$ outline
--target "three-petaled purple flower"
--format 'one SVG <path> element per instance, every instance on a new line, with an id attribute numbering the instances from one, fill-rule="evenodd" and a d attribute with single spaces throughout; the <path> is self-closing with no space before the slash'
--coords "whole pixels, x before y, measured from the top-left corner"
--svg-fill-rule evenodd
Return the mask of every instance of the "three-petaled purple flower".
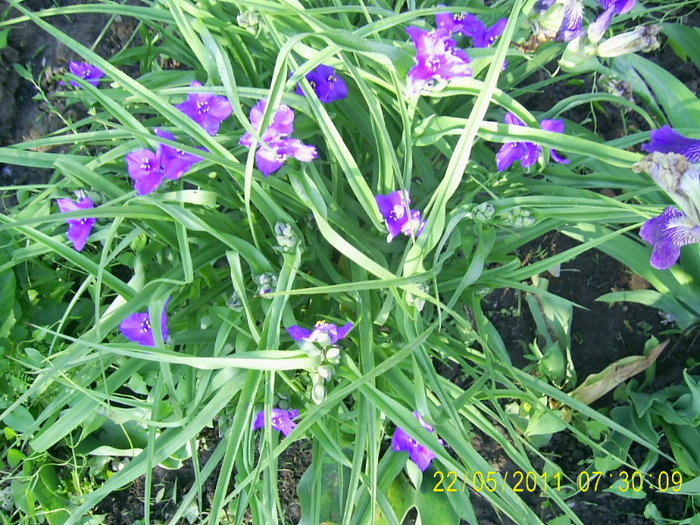
<path id="1" fill-rule="evenodd" d="M 230 116 L 233 110 L 230 101 L 224 96 L 217 96 L 211 93 L 189 93 L 186 101 L 180 104 L 176 105 L 176 108 L 183 112 L 198 123 L 209 135 L 214 136 L 218 133 L 221 123 Z M 201 83 L 195 80 L 190 87 L 202 87 Z"/>
<path id="2" fill-rule="evenodd" d="M 436 23 L 439 29 L 445 29 L 451 33 L 461 33 L 473 39 L 473 46 L 477 48 L 483 48 L 490 47 L 503 32 L 508 22 L 508 18 L 500 19 L 493 25 L 489 28 L 475 15 L 464 13 L 440 13 L 436 15 Z"/>
<path id="3" fill-rule="evenodd" d="M 312 331 L 303 328 L 297 325 L 292 326 L 286 330 L 295 341 L 300 342 L 305 341 L 313 343 L 318 343 L 327 345 L 336 343 L 347 336 L 354 326 L 352 321 L 341 327 L 323 320 L 316 323 Z"/>
<path id="4" fill-rule="evenodd" d="M 295 116 L 293 110 L 284 104 L 280 104 L 277 109 L 270 125 L 261 136 L 264 143 L 256 150 L 256 166 L 267 176 L 280 169 L 290 156 L 302 162 L 310 162 L 318 156 L 315 146 L 305 145 L 298 139 L 287 137 L 294 131 L 293 123 Z M 261 100 L 251 109 L 250 118 L 253 127 L 259 135 L 263 118 L 267 104 L 267 100 Z M 240 140 L 239 144 L 251 148 L 255 140 L 251 132 L 246 132 Z"/>
<path id="5" fill-rule="evenodd" d="M 68 235 L 68 239 L 72 241 L 75 249 L 82 252 L 96 220 L 95 218 L 85 217 L 86 218 L 65 219 L 69 226 Z M 90 198 L 85 195 L 81 192 L 76 193 L 78 199 L 77 203 L 69 198 L 57 199 L 57 203 L 61 212 L 64 213 L 82 210 L 93 209 L 94 205 Z"/>
<path id="6" fill-rule="evenodd" d="M 158 151 L 160 154 L 164 177 L 173 180 L 180 178 L 185 173 L 190 170 L 193 165 L 203 160 L 203 158 L 195 154 L 189 153 L 166 144 L 159 144 Z M 174 141 L 176 140 L 173 134 L 167 131 L 158 128 L 154 128 L 155 135 L 168 140 Z"/>
<path id="7" fill-rule="evenodd" d="M 688 244 L 700 243 L 700 225 L 696 224 L 689 216 L 670 205 L 660 216 L 648 220 L 642 227 L 640 231 L 640 237 L 654 246 L 650 263 L 656 269 L 665 270 L 674 265 L 680 256 L 680 248 Z"/>
<path id="8" fill-rule="evenodd" d="M 588 37 L 591 42 L 596 43 L 600 40 L 610 26 L 613 16 L 620 14 L 624 14 L 630 11 L 636 5 L 636 0 L 598 0 L 601 5 L 605 10 L 588 28 Z"/>
<path id="9" fill-rule="evenodd" d="M 285 410 L 273 407 L 271 417 L 271 424 L 272 428 L 281 432 L 287 437 L 297 425 L 294 421 L 291 421 L 299 416 L 299 409 L 289 410 Z M 265 418 L 266 414 L 264 410 L 257 414 L 254 424 L 253 429 L 254 431 L 265 427 Z"/>
<path id="10" fill-rule="evenodd" d="M 520 160 L 522 168 L 528 168 L 537 162 L 542 152 L 542 146 L 531 142 L 510 142 L 504 144 L 496 155 L 498 171 L 502 171 L 508 168 L 516 161 Z M 564 133 L 564 120 L 556 120 L 546 119 L 541 122 L 542 129 L 553 132 L 560 133 Z M 514 113 L 508 112 L 505 118 L 505 122 L 510 125 L 527 126 Z M 559 155 L 554 149 L 550 150 L 552 159 L 560 163 L 569 163 L 569 160 Z"/>
<path id="11" fill-rule="evenodd" d="M 151 322 L 151 313 L 149 308 L 147 313 L 135 313 L 126 318 L 120 325 L 120 329 L 122 333 L 127 339 L 145 346 L 155 347 L 156 345 Z M 161 329 L 164 343 L 168 338 L 167 317 L 166 309 L 170 299 L 168 299 L 162 313 L 161 320 Z"/>
<path id="12" fill-rule="evenodd" d="M 433 459 L 437 457 L 432 451 L 412 438 L 409 434 L 398 426 L 392 438 L 392 447 L 394 451 L 400 451 L 409 452 L 411 459 L 423 472 L 429 467 Z M 425 422 L 417 411 L 413 411 L 413 415 L 418 419 L 422 426 L 432 433 L 434 432 L 433 427 Z M 438 439 L 439 442 L 444 445 L 444 440 Z"/>
<path id="13" fill-rule="evenodd" d="M 99 81 L 105 74 L 101 69 L 88 63 L 76 62 L 70 62 L 69 69 L 71 73 L 87 81 L 94 86 L 98 88 Z M 71 80 L 70 83 L 73 87 L 83 88 L 77 81 Z M 65 82 L 61 81 L 60 84 L 65 86 Z"/>
<path id="14" fill-rule="evenodd" d="M 156 190 L 165 177 L 172 180 L 182 177 L 195 163 L 204 160 L 196 154 L 188 153 L 166 144 L 159 144 L 156 152 L 146 149 L 137 150 L 129 153 L 126 157 L 129 175 L 135 182 L 134 187 L 139 195 L 149 194 Z M 175 140 L 174 134 L 158 128 L 154 128 L 155 135 L 168 140 Z"/>
<path id="15" fill-rule="evenodd" d="M 409 236 L 419 237 L 424 229 L 426 222 L 421 220 L 421 212 L 417 210 L 411 210 L 409 207 L 411 200 L 407 192 L 398 190 L 387 195 L 376 195 L 376 201 L 380 210 L 386 221 L 389 232 L 387 238 L 387 242 L 391 242 L 393 238 L 402 233 Z"/>
<path id="16" fill-rule="evenodd" d="M 456 41 L 450 38 L 451 31 L 447 29 L 439 29 L 432 31 L 426 31 L 414 26 L 410 26 L 406 30 L 412 39 L 416 47 L 416 58 L 417 64 L 408 73 L 407 94 L 411 95 L 419 93 L 427 83 L 433 80 L 443 80 L 447 81 L 454 78 L 471 76 L 470 58 L 464 50 L 458 48 Z"/>
<path id="17" fill-rule="evenodd" d="M 692 163 L 700 162 L 700 139 L 693 139 L 680 134 L 668 126 L 663 126 L 661 129 L 651 131 L 651 142 L 642 146 L 642 150 L 649 152 L 672 153 L 682 154 Z"/>
<path id="18" fill-rule="evenodd" d="M 336 75 L 334 68 L 326 65 L 321 64 L 307 74 L 306 78 L 322 103 L 327 103 L 346 98 L 348 93 L 347 85 L 341 76 Z M 305 96 L 304 92 L 300 84 L 298 84 L 296 90 L 297 95 Z"/>

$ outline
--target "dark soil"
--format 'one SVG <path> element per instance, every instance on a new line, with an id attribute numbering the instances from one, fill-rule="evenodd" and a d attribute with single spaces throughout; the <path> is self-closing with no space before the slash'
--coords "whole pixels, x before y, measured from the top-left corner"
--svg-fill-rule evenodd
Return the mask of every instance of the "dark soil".
<path id="1" fill-rule="evenodd" d="M 641 354 L 648 336 L 661 334 L 666 328 L 656 310 L 633 304 L 609 304 L 596 302 L 600 295 L 615 290 L 644 288 L 646 284 L 608 256 L 592 250 L 563 265 L 560 277 L 548 276 L 551 292 L 576 302 L 584 308 L 575 310 L 572 331 L 574 338 L 572 354 L 579 381 L 624 356 Z M 38 138 L 60 127 L 61 122 L 45 102 L 35 100 L 37 88 L 17 74 L 12 65 L 20 64 L 33 72 L 35 80 L 49 93 L 58 86 L 50 80 L 50 72 L 66 67 L 78 56 L 30 23 L 12 29 L 8 47 L 0 51 L 0 146 Z M 684 518 L 683 500 L 677 496 L 652 494 L 644 500 L 627 499 L 600 491 L 575 495 L 567 502 L 584 523 L 642 524 L 651 522 L 643 517 L 646 506 L 651 500 L 666 518 Z M 528 366 L 524 350 L 537 337 L 534 322 L 519 291 L 507 289 L 495 292 L 486 299 L 485 306 L 511 354 L 513 363 L 522 367 Z M 301 515 L 296 485 L 311 461 L 308 442 L 291 446 L 281 459 L 279 470 L 280 495 L 287 523 L 297 523 Z M 191 464 L 178 471 L 155 470 L 153 478 L 153 496 L 162 488 L 173 498 L 151 505 L 151 520 L 167 521 L 176 507 L 172 500 L 179 501 L 194 481 Z M 112 494 L 99 505 L 95 512 L 108 515 L 105 524 L 129 524 L 143 518 L 143 479 L 129 489 Z M 587 465 L 583 462 L 593 454 L 573 436 L 564 432 L 554 436 L 546 451 L 573 480 Z M 105 15 L 54 17 L 50 22 L 89 47 L 94 44 L 108 21 Z M 691 351 L 690 342 L 674 338 L 672 350 L 664 353 L 658 362 L 655 388 L 661 388 L 679 379 Z M 112 25 L 96 47 L 104 57 L 114 56 L 130 37 L 137 21 L 124 19 Z M 534 261 L 538 254 L 552 255 L 572 246 L 573 241 L 555 232 L 526 246 L 519 255 L 525 264 Z M 592 85 L 566 86 L 525 97 L 520 101 L 532 110 L 547 110 L 557 101 L 576 92 L 590 92 Z M 46 183 L 52 171 L 6 165 L 0 169 L 0 185 Z M 682 63 L 669 48 L 664 48 L 656 58 L 697 93 L 699 74 L 694 66 Z M 478 451 L 502 473 L 517 470 L 501 449 L 481 434 L 474 441 Z M 619 109 L 605 105 L 605 112 L 596 114 L 596 130 L 609 140 L 627 132 L 620 127 Z M 474 496 L 473 502 L 481 524 L 510 523 L 495 513 L 487 503 Z M 535 493 L 522 495 L 543 519 L 552 519 L 552 512 Z M 199 451 L 201 463 L 205 463 L 219 439 L 215 432 L 205 435 L 206 447 Z M 52 0 L 26 0 L 23 5 L 35 10 L 54 6 Z M 211 502 L 219 470 L 206 481 L 204 498 Z M 578 114 L 565 114 L 572 120 L 593 122 L 588 108 L 580 108 Z M 641 130 L 644 123 L 630 120 L 627 125 Z M 78 4 L 80 0 L 62 0 L 61 5 Z M 605 405 L 612 401 L 609 396 L 597 403 Z M 52 97 L 53 104 L 61 103 Z"/>

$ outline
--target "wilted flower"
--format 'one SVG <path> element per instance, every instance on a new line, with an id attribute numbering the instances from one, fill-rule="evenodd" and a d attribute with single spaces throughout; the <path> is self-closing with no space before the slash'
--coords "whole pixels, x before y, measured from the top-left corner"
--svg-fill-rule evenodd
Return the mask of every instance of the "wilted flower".
<path id="1" fill-rule="evenodd" d="M 155 347 L 156 345 L 152 328 L 150 307 L 147 313 L 135 313 L 126 318 L 120 325 L 120 329 L 123 335 L 130 340 L 145 346 Z M 166 307 L 169 302 L 169 298 L 162 312 L 161 321 L 161 328 L 163 341 L 167 340 L 168 336 Z"/>
<path id="2" fill-rule="evenodd" d="M 96 221 L 96 218 L 84 217 L 86 218 L 65 219 L 69 226 L 68 235 L 68 239 L 73 242 L 74 248 L 78 251 L 82 251 Z M 81 210 L 94 209 L 94 204 L 91 199 L 81 192 L 76 193 L 78 200 L 77 202 L 67 198 L 57 199 L 57 203 L 61 212 L 64 213 Z"/>
<path id="3" fill-rule="evenodd" d="M 402 451 L 409 452 L 411 459 L 423 472 L 429 467 L 433 459 L 437 457 L 434 453 L 411 437 L 409 434 L 399 427 L 397 427 L 392 440 L 392 447 L 394 451 Z M 433 428 L 425 422 L 417 411 L 413 411 L 413 415 L 418 419 L 422 426 L 432 433 L 434 432 Z M 442 444 L 444 443 L 441 439 L 437 440 Z"/>
<path id="4" fill-rule="evenodd" d="M 409 71 L 408 76 L 407 94 L 412 95 L 420 92 L 428 82 L 435 79 L 447 81 L 454 78 L 472 76 L 472 70 L 469 65 L 470 59 L 465 51 L 457 48 L 457 44 L 450 36 L 450 31 L 446 29 L 438 29 L 430 32 L 411 25 L 406 29 L 415 44 L 417 54 L 416 58 L 417 64 Z"/>
<path id="5" fill-rule="evenodd" d="M 175 107 L 197 122 L 209 135 L 213 136 L 218 133 L 221 123 L 232 114 L 232 106 L 228 99 L 224 96 L 217 96 L 211 93 L 189 93 L 186 101 Z M 201 83 L 195 80 L 190 87 L 202 87 Z"/>
<path id="6" fill-rule="evenodd" d="M 490 47 L 503 32 L 508 22 L 508 18 L 499 19 L 493 26 L 489 28 L 475 15 L 464 13 L 440 13 L 436 15 L 436 23 L 438 28 L 447 30 L 451 33 L 460 33 L 473 38 L 473 45 L 477 48 L 483 48 Z"/>
<path id="7" fill-rule="evenodd" d="M 387 195 L 377 195 L 376 200 L 379 208 L 386 221 L 389 231 L 387 238 L 387 242 L 391 242 L 393 238 L 402 233 L 408 236 L 414 235 L 416 238 L 420 236 L 425 226 L 425 221 L 421 221 L 421 212 L 417 210 L 409 210 L 409 206 L 411 201 L 408 192 L 398 190 Z"/>
<path id="8" fill-rule="evenodd" d="M 650 52 L 658 49 L 660 46 L 657 36 L 661 30 L 661 26 L 654 25 L 648 26 L 638 26 L 632 31 L 619 34 L 600 43 L 595 52 L 596 55 L 602 57 L 615 57 L 631 53 L 642 52 Z"/>
<path id="9" fill-rule="evenodd" d="M 588 39 L 593 43 L 598 43 L 610 26 L 613 16 L 617 14 L 624 14 L 631 10 L 636 5 L 636 0 L 598 0 L 601 5 L 605 10 L 588 28 Z"/>
<path id="10" fill-rule="evenodd" d="M 503 145 L 496 156 L 498 171 L 502 171 L 508 168 L 516 161 L 520 160 L 522 168 L 528 168 L 537 162 L 542 152 L 542 146 L 531 142 L 510 142 Z M 564 129 L 564 120 L 557 120 L 545 119 L 540 123 L 543 130 L 559 133 L 563 133 Z M 527 126 L 514 113 L 508 112 L 505 118 L 505 122 L 510 125 Z M 560 156 L 553 148 L 550 152 L 552 159 L 560 163 L 568 163 L 569 160 Z"/>
<path id="11" fill-rule="evenodd" d="M 264 143 L 256 150 L 256 166 L 267 176 L 281 168 L 289 156 L 293 157 L 303 162 L 309 162 L 316 158 L 317 152 L 314 146 L 306 145 L 297 139 L 287 138 L 293 131 L 294 111 L 284 104 L 280 104 L 276 111 L 271 124 L 261 136 Z M 251 124 L 259 135 L 263 118 L 267 104 L 267 100 L 261 100 L 251 109 L 250 116 Z M 246 132 L 240 140 L 239 144 L 251 148 L 255 140 L 251 132 Z"/>
<path id="12" fill-rule="evenodd" d="M 87 81 L 94 86 L 98 88 L 99 81 L 105 74 L 101 69 L 88 63 L 78 62 L 70 62 L 69 69 L 71 73 Z M 70 83 L 73 87 L 83 88 L 77 81 L 71 80 Z M 61 81 L 60 84 L 65 86 L 65 82 Z"/>
<path id="13" fill-rule="evenodd" d="M 700 139 L 695 139 L 683 136 L 668 126 L 663 126 L 661 129 L 651 131 L 651 142 L 642 146 L 642 150 L 650 153 L 654 152 L 667 153 L 675 153 L 683 155 L 692 163 L 700 162 Z"/>
<path id="14" fill-rule="evenodd" d="M 680 248 L 685 245 L 695 243 L 700 243 L 700 226 L 684 213 L 669 205 L 661 215 L 645 222 L 640 231 L 640 237 L 654 246 L 650 263 L 655 269 L 665 270 L 674 265 L 680 256 Z"/>
<path id="15" fill-rule="evenodd" d="M 285 410 L 277 408 L 273 408 L 270 420 L 272 428 L 281 432 L 287 437 L 297 425 L 293 420 L 299 416 L 299 409 L 289 410 Z M 254 422 L 253 430 L 257 430 L 262 428 L 265 426 L 266 414 L 264 410 L 258 413 Z"/>
<path id="16" fill-rule="evenodd" d="M 347 85 L 341 76 L 335 75 L 335 68 L 321 64 L 307 74 L 306 78 L 322 103 L 327 103 L 346 98 L 348 93 Z M 305 96 L 300 83 L 295 90 L 298 95 Z"/>
<path id="17" fill-rule="evenodd" d="M 347 336 L 354 326 L 353 322 L 349 322 L 341 328 L 336 325 L 322 320 L 317 322 L 312 332 L 297 325 L 292 326 L 286 330 L 295 341 L 300 342 L 305 341 L 313 343 L 318 343 L 325 345 L 334 344 Z"/>

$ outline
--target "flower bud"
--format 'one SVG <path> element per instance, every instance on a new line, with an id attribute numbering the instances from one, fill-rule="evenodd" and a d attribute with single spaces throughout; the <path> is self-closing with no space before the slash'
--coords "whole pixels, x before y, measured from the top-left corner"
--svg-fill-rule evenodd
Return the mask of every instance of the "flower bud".
<path id="1" fill-rule="evenodd" d="M 317 368 L 317 372 L 319 376 L 323 378 L 326 381 L 330 380 L 333 374 L 333 370 L 331 366 L 327 365 L 322 365 Z"/>
<path id="2" fill-rule="evenodd" d="M 235 290 L 229 297 L 226 301 L 227 306 L 234 311 L 239 312 L 244 309 L 242 301 L 238 293 Z"/>
<path id="3" fill-rule="evenodd" d="M 493 217 L 495 213 L 495 209 L 489 202 L 484 202 L 474 207 L 472 214 L 473 220 L 484 223 L 490 221 Z"/>
<path id="4" fill-rule="evenodd" d="M 327 392 L 326 387 L 321 384 L 316 384 L 312 389 L 312 399 L 318 406 L 325 400 Z"/>
<path id="5" fill-rule="evenodd" d="M 254 35 L 258 34 L 260 26 L 259 16 L 253 12 L 242 12 L 237 17 L 237 22 L 239 26 L 243 28 L 248 32 Z"/>
<path id="6" fill-rule="evenodd" d="M 298 243 L 298 239 L 291 225 L 287 223 L 277 222 L 274 229 L 279 249 L 286 253 L 292 251 Z"/>
<path id="7" fill-rule="evenodd" d="M 327 361 L 333 364 L 338 364 L 340 360 L 340 348 L 336 346 L 331 346 L 326 350 L 325 357 Z"/>
<path id="8" fill-rule="evenodd" d="M 254 279 L 258 286 L 257 294 L 264 298 L 265 295 L 274 291 L 277 285 L 277 276 L 270 272 L 265 272 L 257 276 Z"/>

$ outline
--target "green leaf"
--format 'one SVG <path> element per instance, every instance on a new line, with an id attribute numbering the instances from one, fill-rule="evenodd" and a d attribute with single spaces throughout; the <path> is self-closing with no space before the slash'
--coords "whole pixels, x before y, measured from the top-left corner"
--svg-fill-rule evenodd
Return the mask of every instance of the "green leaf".
<path id="1" fill-rule="evenodd" d="M 437 492 L 433 490 L 435 486 L 435 482 L 433 476 L 424 476 L 420 488 L 417 492 L 415 502 L 419 515 L 423 523 L 448 524 L 456 524 L 460 521 L 458 516 L 445 493 Z M 459 493 L 458 497 L 468 497 L 468 493 Z"/>
<path id="2" fill-rule="evenodd" d="M 623 479 L 618 479 L 612 486 L 604 490 L 604 492 L 608 492 L 622 497 L 628 499 L 643 499 L 647 497 L 646 491 L 642 490 L 637 491 L 632 488 L 630 481 Z"/>
<path id="3" fill-rule="evenodd" d="M 668 36 L 669 42 L 676 53 L 682 60 L 686 61 L 689 57 L 699 69 L 700 67 L 700 29 L 696 27 L 691 27 L 680 24 L 670 24 L 664 23 L 662 31 Z"/>
<path id="4" fill-rule="evenodd" d="M 400 523 L 403 523 L 405 517 L 409 510 L 413 507 L 413 503 L 415 498 L 415 490 L 403 475 L 398 475 L 392 482 L 387 492 L 387 498 L 389 503 Z M 374 522 L 377 525 L 389 525 L 390 521 L 384 516 L 380 509 L 378 509 Z"/>
<path id="5" fill-rule="evenodd" d="M 16 319 L 14 314 L 14 310 L 16 286 L 16 279 L 13 270 L 6 270 L 0 274 L 0 319 L 4 319 L 0 324 L 0 338 L 8 338 L 11 329 L 16 325 Z"/>
<path id="6" fill-rule="evenodd" d="M 24 406 L 20 405 L 4 418 L 4 423 L 11 427 L 14 430 L 20 433 L 24 432 L 31 427 L 34 422 L 34 418 L 32 415 Z"/>
<path id="7" fill-rule="evenodd" d="M 676 128 L 696 128 L 700 117 L 700 100 L 681 82 L 663 68 L 644 58 L 635 54 L 631 54 L 622 58 L 635 68 L 655 94 L 660 104 L 666 113 L 672 126 Z"/>

